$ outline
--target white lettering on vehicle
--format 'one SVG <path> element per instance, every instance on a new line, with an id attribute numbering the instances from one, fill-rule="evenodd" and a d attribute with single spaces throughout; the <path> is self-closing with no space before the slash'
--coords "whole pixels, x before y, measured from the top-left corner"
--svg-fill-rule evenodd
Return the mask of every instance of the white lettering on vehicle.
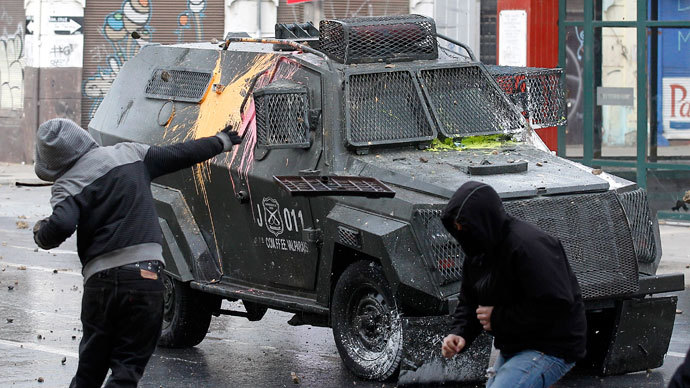
<path id="1" fill-rule="evenodd" d="M 305 254 L 309 253 L 309 243 L 305 241 L 294 240 L 290 239 L 279 238 L 269 237 L 259 237 L 254 241 L 258 241 L 259 244 L 265 245 L 267 249 L 279 250 L 289 252 L 303 253 Z"/>

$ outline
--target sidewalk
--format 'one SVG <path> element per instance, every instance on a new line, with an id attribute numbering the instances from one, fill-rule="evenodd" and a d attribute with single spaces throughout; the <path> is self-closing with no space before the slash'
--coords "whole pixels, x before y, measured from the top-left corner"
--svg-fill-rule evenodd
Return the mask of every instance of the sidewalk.
<path id="1" fill-rule="evenodd" d="M 35 184 L 46 183 L 41 180 L 35 175 L 33 165 L 0 162 L 0 185 L 13 185 L 17 182 Z"/>
<path id="2" fill-rule="evenodd" d="M 686 288 L 690 288 L 690 223 L 685 223 L 661 220 L 659 224 L 662 249 L 662 258 L 656 274 L 674 273 L 679 272 L 684 273 Z"/>
<path id="3" fill-rule="evenodd" d="M 690 287 L 690 223 L 686 223 L 667 221 L 659 221 L 663 255 L 657 273 L 662 274 L 668 273 L 681 272 L 685 274 L 686 287 Z M 0 185 L 15 185 L 17 181 L 21 183 L 36 184 L 45 183 L 35 176 L 33 165 L 14 164 L 13 163 L 0 163 Z"/>

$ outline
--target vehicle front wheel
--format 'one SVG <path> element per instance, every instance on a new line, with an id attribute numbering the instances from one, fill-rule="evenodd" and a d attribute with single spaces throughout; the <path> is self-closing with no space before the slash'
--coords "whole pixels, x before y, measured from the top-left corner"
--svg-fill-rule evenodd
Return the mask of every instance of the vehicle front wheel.
<path id="1" fill-rule="evenodd" d="M 331 319 L 334 337 L 339 353 L 345 365 L 353 374 L 364 379 L 385 380 L 394 374 L 399 366 L 402 355 L 402 326 L 395 300 L 380 265 L 369 261 L 358 261 L 347 268 L 336 283 L 331 308 Z"/>
<path id="2" fill-rule="evenodd" d="M 209 327 L 212 313 L 220 308 L 222 299 L 217 296 L 203 293 L 193 289 L 186 283 L 181 282 L 164 273 L 163 278 L 164 288 L 164 306 L 162 330 L 158 344 L 165 347 L 177 348 L 190 347 L 198 344 L 204 339 Z"/>

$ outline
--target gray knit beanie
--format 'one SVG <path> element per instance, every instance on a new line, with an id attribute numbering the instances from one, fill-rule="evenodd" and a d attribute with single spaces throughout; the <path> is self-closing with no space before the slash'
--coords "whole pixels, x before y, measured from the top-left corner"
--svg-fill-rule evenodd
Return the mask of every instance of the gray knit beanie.
<path id="1" fill-rule="evenodd" d="M 41 124 L 36 132 L 35 172 L 38 177 L 46 181 L 55 181 L 74 165 L 78 159 L 92 149 L 98 147 L 98 145 L 89 133 L 72 121 L 67 119 L 52 119 Z"/>

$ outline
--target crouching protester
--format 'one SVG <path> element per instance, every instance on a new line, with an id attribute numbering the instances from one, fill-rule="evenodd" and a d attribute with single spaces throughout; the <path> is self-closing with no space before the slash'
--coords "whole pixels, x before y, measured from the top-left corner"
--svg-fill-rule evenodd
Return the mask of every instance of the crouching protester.
<path id="1" fill-rule="evenodd" d="M 501 199 L 491 186 L 477 182 L 467 182 L 456 191 L 442 214 L 442 222 L 451 235 L 458 241 L 466 255 L 463 267 L 463 279 L 458 305 L 452 316 L 452 331 L 443 341 L 442 354 L 449 359 L 464 349 L 484 330 L 494 335 L 494 346 L 501 352 L 490 370 L 486 386 L 491 388 L 548 387 L 563 377 L 586 352 L 586 318 L 580 287 L 567 259 L 560 241 L 530 224 L 514 218 L 505 212 Z"/>
<path id="2" fill-rule="evenodd" d="M 150 187 L 151 180 L 162 175 L 189 167 L 230 149 L 241 141 L 235 132 L 229 132 L 229 127 L 214 136 L 168 146 L 150 146 L 134 143 L 124 143 L 101 148 L 86 131 L 70 120 L 56 119 L 43 123 L 37 131 L 35 172 L 40 179 L 53 182 L 51 204 L 53 211 L 50 217 L 40 221 L 34 227 L 34 240 L 40 248 L 49 249 L 57 247 L 77 230 L 77 247 L 85 283 L 81 313 L 83 336 L 79 348 L 79 364 L 70 387 L 101 387 L 108 370 L 112 371 L 106 387 L 135 387 L 142 376 L 147 363 L 155 348 L 162 329 L 164 288 L 161 277 L 164 261 L 162 254 L 162 237 Z"/>

